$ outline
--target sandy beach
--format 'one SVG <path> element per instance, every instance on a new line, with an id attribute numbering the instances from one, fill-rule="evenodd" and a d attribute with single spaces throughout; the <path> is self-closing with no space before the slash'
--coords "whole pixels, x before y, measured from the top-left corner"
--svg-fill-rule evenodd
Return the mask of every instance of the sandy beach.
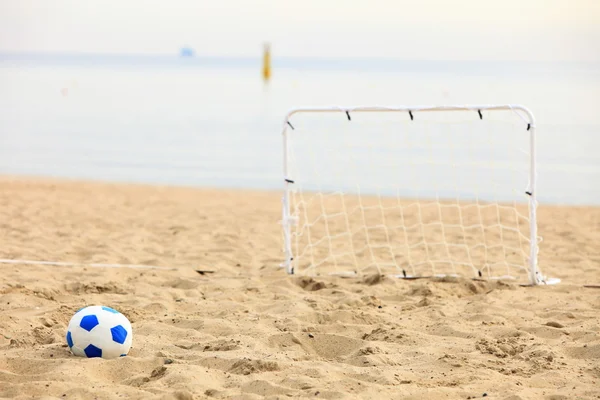
<path id="1" fill-rule="evenodd" d="M 38 399 L 257 399 L 261 398 L 362 399 L 583 399 L 600 398 L 600 289 L 583 286 L 600 283 L 600 207 L 539 206 L 540 266 L 546 275 L 563 280 L 557 286 L 521 287 L 514 282 L 456 279 L 408 281 L 373 275 L 360 278 L 287 276 L 281 267 L 280 193 L 183 188 L 6 177 L 0 178 L 0 258 L 93 263 L 147 264 L 173 268 L 156 270 L 0 264 L 0 398 Z M 70 352 L 65 341 L 66 325 L 77 308 L 99 304 L 117 308 L 131 320 L 134 332 L 133 346 L 129 356 L 113 360 L 76 358 Z"/>

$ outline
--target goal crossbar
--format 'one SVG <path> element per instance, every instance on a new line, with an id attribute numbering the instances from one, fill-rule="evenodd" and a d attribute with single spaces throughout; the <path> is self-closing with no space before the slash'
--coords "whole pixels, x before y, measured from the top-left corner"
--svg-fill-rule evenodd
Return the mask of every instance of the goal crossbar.
<path id="1" fill-rule="evenodd" d="M 342 117 L 351 120 L 352 113 L 378 112 L 407 113 L 411 120 L 418 118 L 418 113 L 439 111 L 474 112 L 479 114 L 479 118 L 483 118 L 481 111 L 506 110 L 515 112 L 522 120 L 524 134 L 529 134 L 529 184 L 527 192 L 529 207 L 529 229 L 530 239 L 528 280 L 531 285 L 548 283 L 539 270 L 538 263 L 537 217 L 536 212 L 537 205 L 536 178 L 536 128 L 534 114 L 527 108 L 518 104 L 504 104 L 502 105 L 451 105 L 429 106 L 362 106 L 342 107 L 338 106 L 326 107 L 304 107 L 291 109 L 285 117 L 282 130 L 283 142 L 283 159 L 284 191 L 282 201 L 282 217 L 284 260 L 282 264 L 289 274 L 294 274 L 294 256 L 292 246 L 292 234 L 291 229 L 295 222 L 290 209 L 290 192 L 294 183 L 293 179 L 289 176 L 290 168 L 289 164 L 290 159 L 289 136 L 294 129 L 291 119 L 294 115 L 304 113 L 340 113 Z"/>

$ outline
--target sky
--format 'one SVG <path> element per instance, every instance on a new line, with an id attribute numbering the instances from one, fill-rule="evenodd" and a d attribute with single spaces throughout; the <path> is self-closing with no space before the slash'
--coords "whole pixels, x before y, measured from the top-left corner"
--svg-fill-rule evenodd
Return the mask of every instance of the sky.
<path id="1" fill-rule="evenodd" d="M 294 0 L 0 0 L 0 52 L 57 52 L 176 54 L 182 46 L 191 46 L 200 55 L 223 56 L 259 56 L 265 41 L 272 43 L 273 56 L 320 57 L 371 57 L 413 59 L 456 60 L 600 61 L 600 0 Z"/>

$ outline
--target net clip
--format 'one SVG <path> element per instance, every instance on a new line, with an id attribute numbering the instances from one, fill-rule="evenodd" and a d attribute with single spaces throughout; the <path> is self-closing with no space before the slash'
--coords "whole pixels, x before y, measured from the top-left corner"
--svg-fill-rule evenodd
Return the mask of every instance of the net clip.
<path id="1" fill-rule="evenodd" d="M 291 121 L 286 121 L 287 125 L 289 125 L 289 127 L 293 130 L 295 130 L 294 126 L 289 122 Z"/>
<path id="2" fill-rule="evenodd" d="M 283 224 L 287 226 L 295 226 L 298 224 L 299 220 L 300 219 L 296 216 L 289 216 L 283 219 Z"/>

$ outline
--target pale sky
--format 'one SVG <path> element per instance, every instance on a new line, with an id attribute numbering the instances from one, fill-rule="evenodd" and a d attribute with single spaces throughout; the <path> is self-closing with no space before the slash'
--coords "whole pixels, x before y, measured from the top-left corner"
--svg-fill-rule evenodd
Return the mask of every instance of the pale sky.
<path id="1" fill-rule="evenodd" d="M 0 0 L 0 52 L 40 52 L 141 53 L 177 54 L 181 46 L 191 46 L 201 55 L 259 56 L 264 41 L 271 41 L 275 56 L 358 57 L 382 57 L 412 59 L 557 60 L 600 61 L 600 0 L 209 0 Z"/>

